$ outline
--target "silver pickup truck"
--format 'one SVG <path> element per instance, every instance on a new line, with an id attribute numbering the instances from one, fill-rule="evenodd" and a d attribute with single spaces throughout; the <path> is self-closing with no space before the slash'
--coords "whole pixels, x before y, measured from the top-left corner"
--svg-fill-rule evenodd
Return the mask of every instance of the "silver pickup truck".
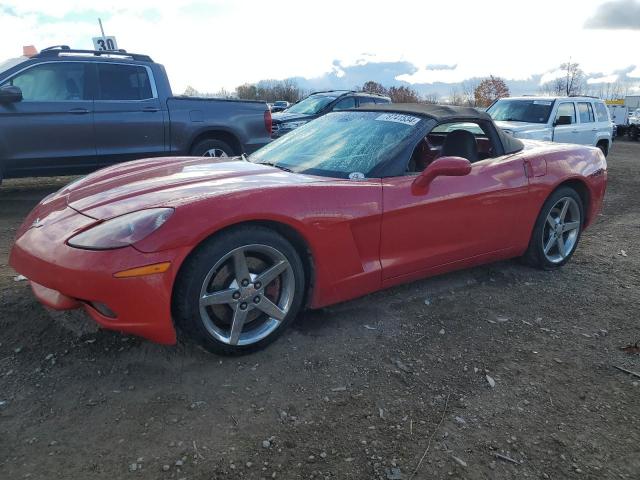
<path id="1" fill-rule="evenodd" d="M 123 51 L 111 52 L 73 50 L 66 46 L 50 47 L 33 56 L 13 59 L 0 64 L 0 178 L 46 175 L 80 174 L 118 162 L 142 158 L 172 155 L 229 156 L 251 153 L 270 141 L 271 114 L 265 102 L 173 96 L 164 67 L 145 55 L 130 54 Z"/>

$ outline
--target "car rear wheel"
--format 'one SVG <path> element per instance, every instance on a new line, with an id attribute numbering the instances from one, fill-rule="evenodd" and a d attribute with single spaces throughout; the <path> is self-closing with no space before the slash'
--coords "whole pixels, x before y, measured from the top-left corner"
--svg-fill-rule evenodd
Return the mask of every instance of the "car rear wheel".
<path id="1" fill-rule="evenodd" d="M 192 148 L 190 152 L 192 156 L 198 156 L 222 158 L 233 157 L 235 153 L 232 147 L 225 142 L 215 139 L 206 139 L 199 142 Z"/>
<path id="2" fill-rule="evenodd" d="M 173 298 L 174 316 L 178 328 L 210 351 L 220 354 L 240 354 L 255 351 L 274 341 L 295 318 L 301 307 L 305 288 L 304 268 L 296 250 L 288 241 L 274 231 L 261 227 L 242 227 L 211 238 L 204 243 L 186 260 L 177 280 Z"/>
<path id="3" fill-rule="evenodd" d="M 569 187 L 561 187 L 551 194 L 545 203 L 536 222 L 527 252 L 523 258 L 530 264 L 545 269 L 554 269 L 563 266 L 571 257 L 576 250 L 581 233 L 584 219 L 582 200 L 575 190 Z"/>

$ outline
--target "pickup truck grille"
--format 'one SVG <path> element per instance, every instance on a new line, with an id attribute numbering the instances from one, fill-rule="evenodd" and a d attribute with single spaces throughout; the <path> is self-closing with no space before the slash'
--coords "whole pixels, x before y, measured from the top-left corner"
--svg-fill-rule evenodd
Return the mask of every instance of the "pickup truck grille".
<path id="1" fill-rule="evenodd" d="M 274 123 L 272 124 L 271 133 L 272 135 L 278 133 L 279 129 L 280 129 L 280 125 L 276 123 Z"/>

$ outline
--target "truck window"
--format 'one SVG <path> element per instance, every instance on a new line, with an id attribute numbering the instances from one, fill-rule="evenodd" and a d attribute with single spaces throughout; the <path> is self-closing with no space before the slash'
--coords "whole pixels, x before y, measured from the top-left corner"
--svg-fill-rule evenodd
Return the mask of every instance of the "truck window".
<path id="1" fill-rule="evenodd" d="M 371 104 L 375 104 L 375 102 L 373 98 L 371 97 L 359 97 L 359 106 L 362 106 Z"/>
<path id="2" fill-rule="evenodd" d="M 99 90 L 98 99 L 103 100 L 142 100 L 154 98 L 153 97 L 149 76 L 145 67 L 132 65 L 110 64 L 98 63 L 98 76 Z"/>
<path id="3" fill-rule="evenodd" d="M 60 62 L 37 65 L 18 74 L 3 84 L 19 87 L 22 91 L 23 101 L 28 102 L 36 101 L 45 102 L 59 102 L 85 99 L 85 77 L 83 64 L 78 62 Z"/>
<path id="4" fill-rule="evenodd" d="M 587 102 L 578 102 L 578 108 L 580 120 L 581 123 L 589 123 L 595 121 L 594 114 L 591 103 Z"/>
<path id="5" fill-rule="evenodd" d="M 602 122 L 609 121 L 609 115 L 608 110 L 604 104 L 599 102 L 596 102 L 595 104 L 597 116 L 597 121 Z"/>
<path id="6" fill-rule="evenodd" d="M 566 102 L 560 104 L 558 108 L 556 116 L 556 120 L 561 116 L 567 116 L 571 117 L 571 122 L 572 124 L 576 123 L 576 116 L 575 107 L 573 102 Z"/>
<path id="7" fill-rule="evenodd" d="M 355 108 L 355 98 L 353 97 L 348 97 L 346 98 L 341 100 L 337 102 L 332 111 L 336 111 L 348 109 Z"/>

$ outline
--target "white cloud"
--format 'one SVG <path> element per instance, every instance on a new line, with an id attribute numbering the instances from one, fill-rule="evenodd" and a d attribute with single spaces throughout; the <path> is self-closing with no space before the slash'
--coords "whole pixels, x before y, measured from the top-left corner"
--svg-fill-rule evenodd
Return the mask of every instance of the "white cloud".
<path id="1" fill-rule="evenodd" d="M 587 82 L 589 84 L 612 83 L 614 83 L 618 80 L 619 76 L 618 74 L 612 74 L 608 75 L 604 75 L 599 77 L 593 77 L 588 79 Z"/>
<path id="2" fill-rule="evenodd" d="M 116 36 L 120 47 L 134 52 L 145 53 L 166 66 L 176 92 L 182 92 L 188 84 L 202 91 L 214 91 L 223 86 L 230 90 L 242 82 L 294 76 L 315 77 L 334 70 L 334 61 L 339 60 L 338 70 L 367 61 L 408 61 L 419 67 L 418 71 L 399 78 L 411 82 L 453 82 L 476 76 L 497 75 L 512 79 L 528 79 L 533 74 L 555 68 L 571 56 L 585 71 L 610 72 L 628 65 L 628 51 L 607 46 L 637 43 L 626 31 L 607 32 L 582 29 L 584 22 L 595 10 L 600 0 L 539 0 L 523 17 L 522 6 L 495 0 L 456 3 L 397 0 L 391 5 L 387 1 L 370 0 L 365 8 L 361 3 L 332 0 L 311 3 L 291 0 L 174 0 L 167 2 L 152 0 L 111 0 L 107 3 L 88 0 L 3 0 L 0 10 L 0 59 L 19 55 L 22 45 L 33 44 L 40 48 L 55 44 L 66 44 L 81 48 L 91 48 L 91 37 L 98 34 L 97 17 L 102 16 L 107 34 Z M 425 66 L 438 65 L 458 65 L 453 70 L 432 70 Z"/>

